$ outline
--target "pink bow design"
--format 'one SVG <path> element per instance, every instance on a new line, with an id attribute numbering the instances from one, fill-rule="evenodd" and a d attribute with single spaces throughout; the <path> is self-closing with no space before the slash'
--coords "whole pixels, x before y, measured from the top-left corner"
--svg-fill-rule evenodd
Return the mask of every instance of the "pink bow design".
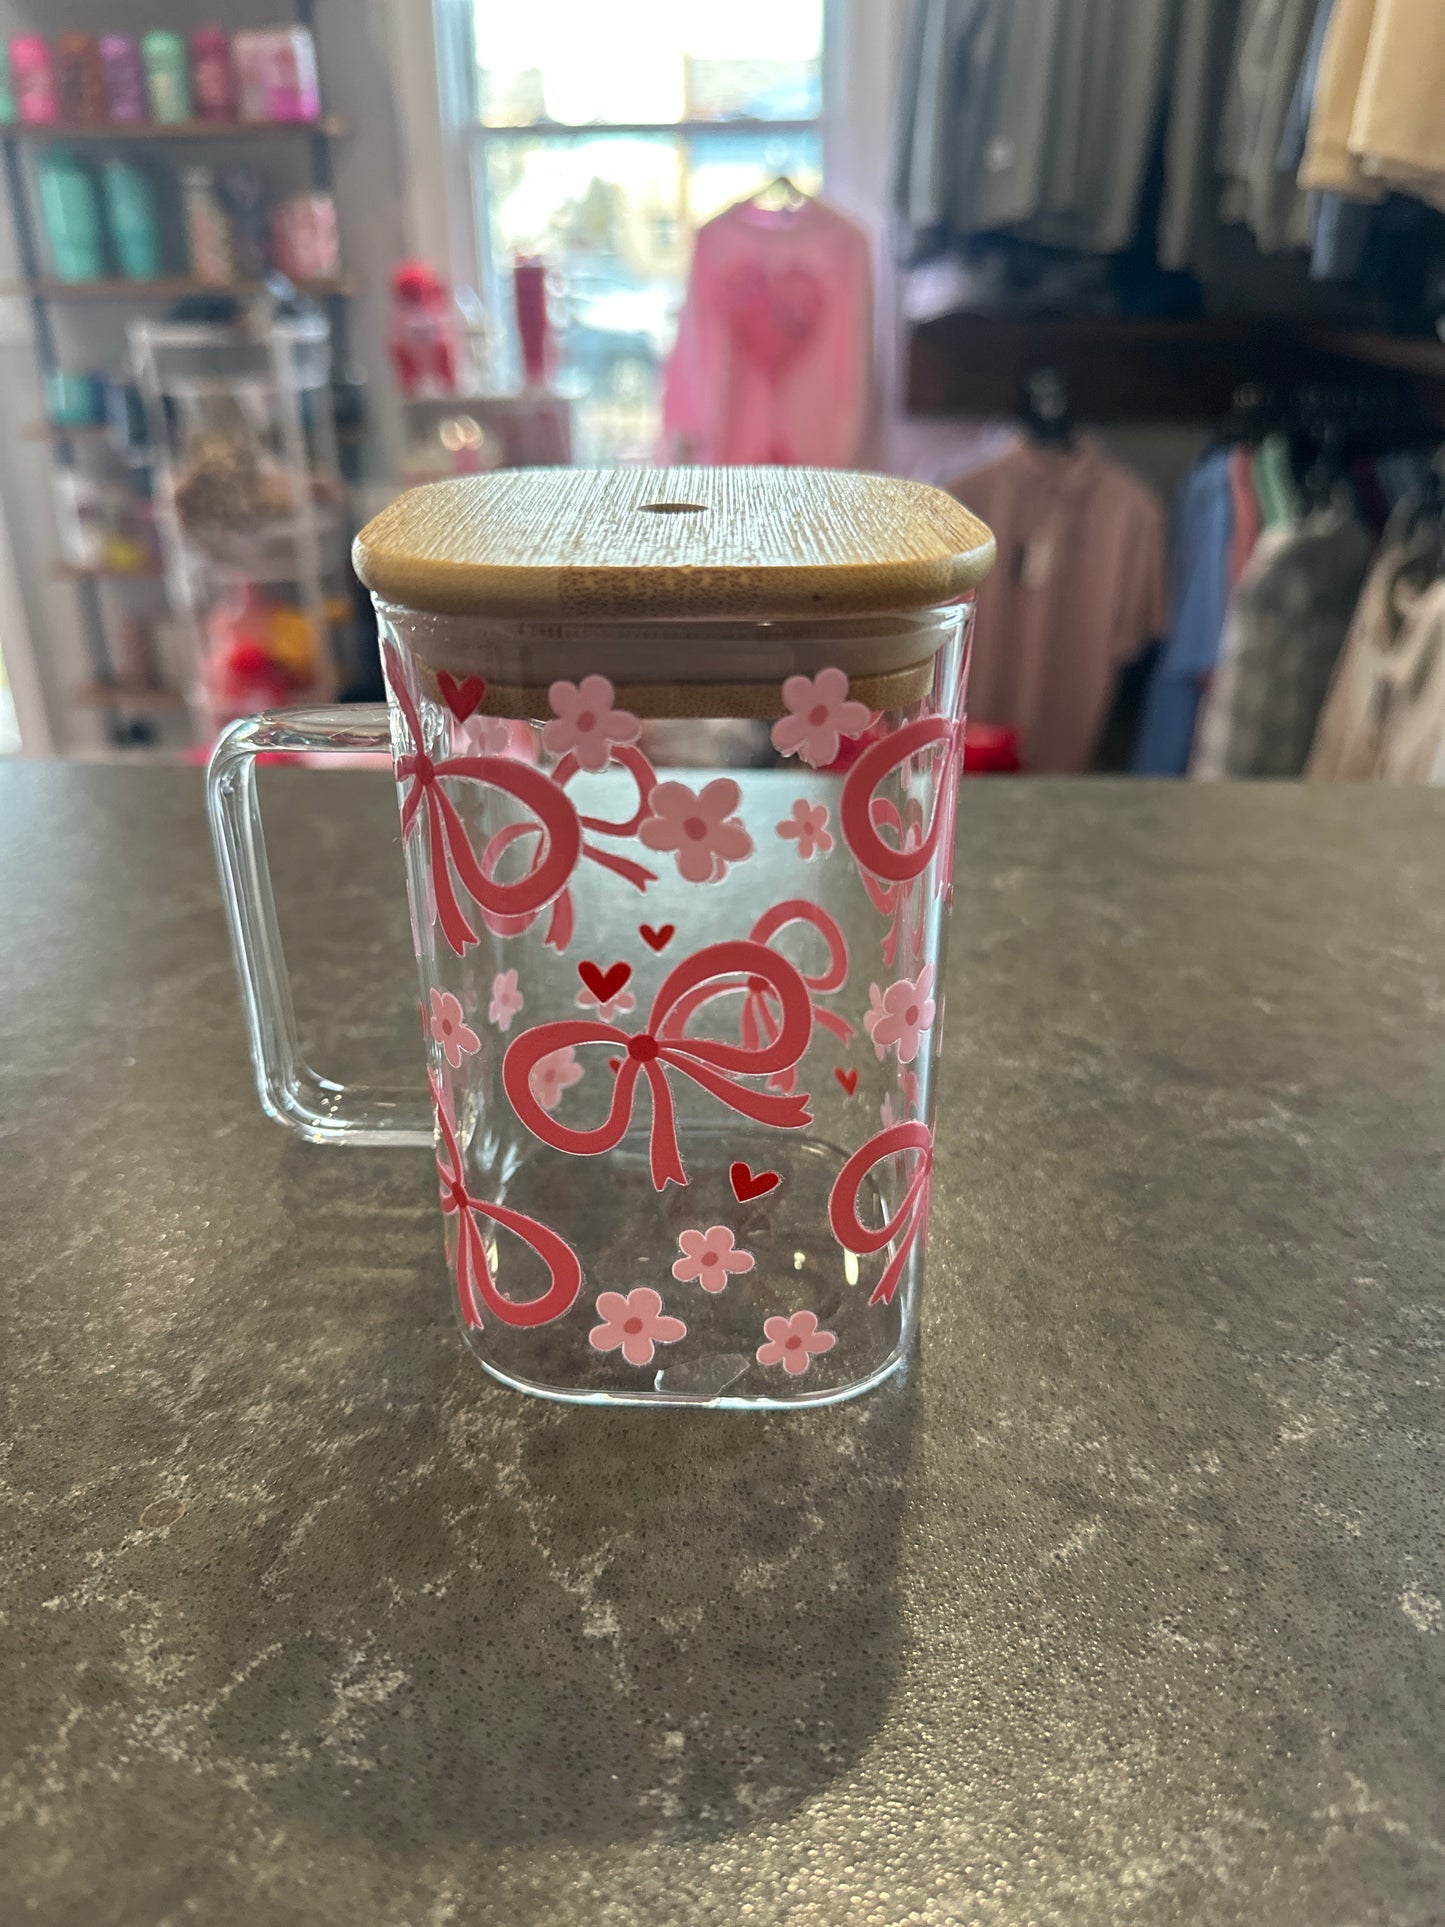
<path id="1" fill-rule="evenodd" d="M 916 896 L 913 881 L 884 883 L 865 870 L 860 869 L 860 879 L 875 909 L 890 919 L 882 943 L 883 961 L 888 968 L 895 967 L 901 935 L 907 933 L 909 961 L 915 965 L 921 957 L 923 944 L 922 917 L 913 915 Z M 903 813 L 891 799 L 875 797 L 870 802 L 870 816 L 875 827 L 892 829 L 898 840 L 897 848 L 904 853 L 917 848 L 922 830 L 922 812 L 915 799 L 909 798 Z"/>
<path id="2" fill-rule="evenodd" d="M 438 1077 L 430 1076 L 442 1149 L 437 1160 L 443 1215 L 457 1217 L 456 1283 L 462 1321 L 469 1328 L 481 1328 L 483 1303 L 503 1322 L 514 1327 L 537 1327 L 563 1316 L 575 1302 L 582 1283 L 582 1267 L 575 1253 L 561 1236 L 533 1218 L 504 1206 L 472 1198 L 466 1188 L 464 1163 L 447 1095 Z M 520 1304 L 504 1297 L 496 1287 L 487 1259 L 485 1237 L 478 1220 L 483 1218 L 517 1235 L 535 1250 L 549 1271 L 550 1285 L 540 1297 Z"/>
<path id="3" fill-rule="evenodd" d="M 845 1043 L 856 1034 L 854 1026 L 839 1014 L 816 1004 L 817 995 L 838 990 L 846 981 L 850 961 L 845 938 L 837 922 L 817 905 L 804 899 L 788 899 L 767 910 L 751 930 L 750 941 L 766 944 L 788 925 L 806 921 L 823 935 L 828 949 L 828 964 L 820 974 L 800 973 L 813 1001 L 813 1019 Z M 739 1033 L 742 1046 L 753 1050 L 775 1041 L 782 1023 L 770 984 L 755 973 L 698 987 L 672 1009 L 665 1024 L 668 1035 L 680 1034 L 694 1011 L 713 999 L 742 990 L 744 994 Z M 796 1086 L 796 1068 L 791 1067 L 773 1072 L 767 1080 L 770 1088 L 790 1093 Z"/>
<path id="4" fill-rule="evenodd" d="M 425 806 L 432 882 L 440 926 L 448 944 L 459 955 L 480 940 L 458 901 L 456 879 L 485 915 L 532 916 L 563 889 L 580 859 L 582 828 L 572 803 L 549 776 L 522 763 L 497 755 L 472 755 L 434 759 L 425 751 L 419 714 L 405 683 L 402 662 L 393 644 L 385 644 L 389 686 L 411 734 L 412 750 L 394 757 L 398 784 L 410 784 L 400 807 L 403 842 L 416 830 Z M 441 778 L 466 777 L 504 791 L 536 815 L 544 842 L 533 867 L 518 881 L 502 884 L 486 874 L 476 859 L 462 816 L 441 786 Z"/>
<path id="5" fill-rule="evenodd" d="M 829 1221 L 834 1234 L 843 1247 L 857 1255 L 870 1255 L 883 1249 L 902 1231 L 899 1244 L 869 1298 L 869 1304 L 891 1303 L 904 1265 L 916 1241 L 926 1242 L 933 1156 L 933 1133 L 922 1122 L 903 1122 L 875 1134 L 842 1166 L 829 1197 Z M 864 1179 L 875 1166 L 887 1158 L 912 1150 L 921 1154 L 896 1212 L 875 1230 L 863 1225 L 858 1216 L 858 1194 Z"/>
<path id="6" fill-rule="evenodd" d="M 634 1035 L 599 1021 L 570 1019 L 537 1025 L 512 1042 L 503 1060 L 503 1083 L 517 1117 L 543 1143 L 575 1155 L 595 1155 L 613 1149 L 629 1130 L 638 1078 L 646 1077 L 653 1100 L 649 1160 L 655 1190 L 688 1182 L 677 1141 L 675 1108 L 665 1070 L 679 1071 L 737 1113 L 759 1123 L 787 1129 L 801 1128 L 812 1121 L 807 1095 L 775 1095 L 758 1092 L 735 1080 L 739 1076 L 761 1076 L 793 1067 L 811 1040 L 813 1012 L 807 986 L 795 967 L 760 943 L 735 939 L 702 948 L 673 969 L 659 986 L 644 1030 Z M 675 1035 L 670 1020 L 675 1008 L 706 980 L 731 973 L 761 977 L 775 994 L 782 1016 L 775 1036 L 755 1049 Z M 567 1127 L 540 1106 L 531 1089 L 531 1073 L 539 1061 L 558 1049 L 585 1044 L 605 1044 L 620 1056 L 608 1117 L 590 1131 Z"/>
<path id="7" fill-rule="evenodd" d="M 840 803 L 840 821 L 844 836 L 861 870 L 884 883 L 906 884 L 920 876 L 937 854 L 941 857 L 935 880 L 935 895 L 952 895 L 951 856 L 962 757 L 963 725 L 943 716 L 929 716 L 901 726 L 867 748 L 848 772 Z M 936 788 L 932 821 L 913 847 L 894 847 L 879 835 L 880 822 L 894 828 L 887 815 L 888 802 L 873 795 L 884 778 L 909 758 L 941 746 L 944 751 Z"/>
<path id="8" fill-rule="evenodd" d="M 656 773 L 647 758 L 633 746 L 614 745 L 611 759 L 627 767 L 637 785 L 638 799 L 634 815 L 621 822 L 586 815 L 579 818 L 581 831 L 600 835 L 624 837 L 635 835 L 646 813 L 648 796 L 656 783 Z M 579 855 L 615 873 L 643 893 L 657 874 L 634 860 L 600 848 L 583 839 Z M 576 928 L 571 888 L 565 885 L 554 901 L 544 943 L 560 953 L 568 947 Z M 481 858 L 482 873 L 493 880 L 503 852 L 518 840 L 545 834 L 541 825 L 514 823 L 502 826 L 490 840 Z M 498 936 L 511 937 L 530 927 L 540 912 L 534 911 L 509 917 L 484 912 L 486 924 Z M 569 753 L 555 766 L 552 781 L 563 789 L 581 767 L 574 753 Z"/>

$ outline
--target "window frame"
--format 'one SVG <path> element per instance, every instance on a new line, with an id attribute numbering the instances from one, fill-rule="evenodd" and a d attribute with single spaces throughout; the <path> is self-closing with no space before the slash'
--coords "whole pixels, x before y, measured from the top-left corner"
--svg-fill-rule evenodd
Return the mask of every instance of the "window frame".
<path id="1" fill-rule="evenodd" d="M 840 66 L 838 54 L 844 0 L 823 0 L 819 112 L 809 117 L 715 119 L 690 117 L 675 121 L 566 123 L 546 121 L 492 127 L 482 122 L 477 84 L 478 67 L 473 29 L 473 0 L 435 0 L 438 67 L 442 77 L 443 117 L 452 127 L 448 198 L 454 208 L 464 209 L 469 232 L 463 240 L 453 219 L 450 252 L 455 276 L 477 288 L 497 329 L 512 337 L 511 303 L 497 273 L 491 245 L 491 214 L 488 204 L 487 149 L 494 144 L 541 140 L 557 142 L 613 138 L 744 140 L 768 136 L 813 135 L 818 141 L 822 187 L 828 191 L 831 159 L 838 144 L 832 109 Z"/>

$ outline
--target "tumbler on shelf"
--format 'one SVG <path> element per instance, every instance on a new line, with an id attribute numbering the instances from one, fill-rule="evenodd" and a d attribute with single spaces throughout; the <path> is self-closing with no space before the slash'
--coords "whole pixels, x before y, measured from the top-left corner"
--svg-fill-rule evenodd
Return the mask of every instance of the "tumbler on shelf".
<path id="1" fill-rule="evenodd" d="M 269 108 L 269 119 L 285 123 L 315 121 L 320 113 L 319 87 L 314 40 L 310 30 L 302 25 L 279 30 L 275 37 Z"/>
<path id="2" fill-rule="evenodd" d="M 192 106 L 188 56 L 185 42 L 178 33 L 155 29 L 143 35 L 140 45 L 145 69 L 148 101 L 152 120 L 159 124 L 181 123 L 192 117 Z"/>
<path id="3" fill-rule="evenodd" d="M 219 122 L 234 121 L 237 111 L 235 80 L 232 66 L 230 36 L 222 26 L 210 26 L 194 29 L 190 38 L 191 90 L 197 114 L 202 119 Z"/>
<path id="4" fill-rule="evenodd" d="M 518 254 L 514 261 L 513 278 L 514 311 L 521 354 L 524 382 L 527 387 L 544 387 L 551 372 L 553 345 L 546 289 L 546 265 L 540 258 Z"/>
<path id="5" fill-rule="evenodd" d="M 501 471 L 405 493 L 360 533 L 354 560 L 376 603 L 390 703 L 383 709 L 276 712 L 237 725 L 217 744 L 209 800 L 262 1105 L 313 1141 L 434 1146 L 452 1299 L 468 1345 L 503 1383 L 557 1400 L 760 1408 L 828 1403 L 869 1389 L 905 1361 L 916 1328 L 929 1207 L 944 965 L 972 593 L 994 556 L 989 532 L 948 495 L 912 482 L 829 470 Z M 253 770 L 259 751 L 386 751 L 393 757 L 430 1094 L 344 1088 L 300 1059 L 257 812 Z"/>
<path id="6" fill-rule="evenodd" d="M 54 125 L 59 117 L 55 70 L 50 46 L 43 36 L 34 34 L 13 35 L 9 43 L 10 74 L 15 103 L 16 118 L 23 125 Z"/>
<path id="7" fill-rule="evenodd" d="M 112 155 L 102 163 L 101 176 L 107 221 L 116 262 L 122 278 L 139 281 L 155 280 L 162 272 L 160 226 L 155 192 L 151 180 L 141 167 Z"/>
<path id="8" fill-rule="evenodd" d="M 56 279 L 73 284 L 99 280 L 104 274 L 103 234 L 93 177 L 67 149 L 59 148 L 41 155 L 36 162 L 37 195 L 41 218 Z"/>
<path id="9" fill-rule="evenodd" d="M 72 125 L 102 126 L 108 118 L 104 64 L 96 37 L 87 33 L 72 32 L 60 35 L 56 49 L 59 110 L 61 120 Z"/>
<path id="10" fill-rule="evenodd" d="M 335 204 L 330 192 L 311 190 L 290 195 L 271 211 L 272 254 L 276 267 L 291 280 L 301 283 L 336 279 L 340 270 L 339 235 Z"/>
<path id="11" fill-rule="evenodd" d="M 189 272 L 195 280 L 207 286 L 229 286 L 236 281 L 235 259 L 232 246 L 230 220 L 217 188 L 214 170 L 207 166 L 192 166 L 183 171 L 181 180 L 183 212 Z"/>
<path id="12" fill-rule="evenodd" d="M 134 36 L 124 33 L 108 33 L 101 36 L 98 43 L 105 83 L 108 117 L 114 124 L 131 125 L 144 123 L 148 116 L 148 103 L 139 46 Z"/>

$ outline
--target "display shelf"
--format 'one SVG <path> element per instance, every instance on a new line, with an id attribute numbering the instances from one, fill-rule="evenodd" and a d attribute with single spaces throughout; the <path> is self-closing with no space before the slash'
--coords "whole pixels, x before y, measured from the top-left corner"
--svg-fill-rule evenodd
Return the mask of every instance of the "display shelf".
<path id="1" fill-rule="evenodd" d="M 104 421 L 92 422 L 67 427 L 47 421 L 36 421 L 25 426 L 22 431 L 22 438 L 27 441 L 49 443 L 61 442 L 74 439 L 97 439 L 110 435 L 110 424 Z"/>
<path id="2" fill-rule="evenodd" d="M 91 709 L 146 709 L 162 711 L 179 711 L 186 707 L 185 697 L 173 689 L 119 681 L 111 682 L 94 681 L 79 686 L 73 693 L 73 699 L 79 707 Z"/>
<path id="3" fill-rule="evenodd" d="M 58 559 L 52 566 L 51 573 L 54 580 L 69 582 L 93 581 L 98 582 L 154 582 L 162 579 L 162 571 L 157 567 L 135 570 L 128 570 L 99 565 L 78 564 Z"/>
<path id="4" fill-rule="evenodd" d="M 139 142 L 247 138 L 279 134 L 296 134 L 339 138 L 346 133 L 346 124 L 339 116 L 325 116 L 317 120 L 264 122 L 192 119 L 173 123 L 85 123 L 59 122 L 48 125 L 13 122 L 0 126 L 0 134 L 7 138 L 66 141 Z"/>
<path id="5" fill-rule="evenodd" d="M 4 291 L 25 293 L 50 302 L 127 300 L 140 301 L 174 300 L 197 295 L 243 295 L 255 292 L 265 284 L 252 280 L 218 284 L 185 277 L 164 277 L 152 280 L 105 279 L 80 283 L 42 277 Z M 356 284 L 347 277 L 294 283 L 300 291 L 318 297 L 352 295 Z"/>
<path id="6" fill-rule="evenodd" d="M 907 408 L 917 414 L 1009 415 L 1015 412 L 1030 375 L 1047 366 L 1063 373 L 1074 418 L 1087 422 L 1212 422 L 1223 418 L 1242 383 L 1294 388 L 1307 383 L 1357 382 L 1367 373 L 1395 385 L 1430 422 L 1445 422 L 1445 343 L 1328 326 L 1295 318 L 1160 320 L 1095 317 L 1079 319 L 1012 319 L 950 312 L 913 325 L 907 348 Z"/>
<path id="7" fill-rule="evenodd" d="M 64 368 L 60 311 L 86 310 L 111 332 L 122 315 L 135 326 L 139 317 L 192 297 L 228 295 L 247 301 L 265 283 L 249 278 L 218 286 L 183 272 L 145 280 L 110 278 L 68 283 L 53 275 L 37 219 L 37 199 L 31 165 L 49 146 L 82 145 L 94 152 L 172 147 L 177 166 L 191 148 L 244 149 L 259 158 L 262 138 L 303 136 L 287 150 L 301 158 L 311 190 L 329 195 L 334 187 L 335 141 L 352 130 L 340 116 L 325 114 L 313 120 L 267 122 L 190 118 L 181 122 L 0 124 L 0 155 L 17 260 L 16 277 L 0 285 L 0 292 L 26 299 L 36 360 L 45 377 Z M 127 571 L 57 562 L 48 569 L 52 579 L 72 584 L 91 678 L 74 703 L 104 712 L 110 746 L 143 755 L 140 739 L 154 728 L 125 708 L 185 708 L 174 692 L 142 688 L 120 676 L 111 630 L 129 606 L 114 590 L 128 583 L 162 589 L 193 628 L 199 620 L 191 572 L 171 546 L 167 552 L 175 565 L 169 577 L 160 567 Z M 153 469 L 164 460 L 164 411 L 153 421 L 147 447 L 118 446 L 105 422 L 72 427 L 41 420 L 22 431 L 26 440 L 46 447 L 56 470 L 88 465 L 86 458 L 111 446 L 128 467 Z M 347 300 L 357 290 L 353 279 L 339 275 L 297 283 L 325 309 L 329 355 L 347 358 Z M 324 630 L 315 534 L 304 531 L 308 593 L 301 598 Z M 315 33 L 315 0 L 294 0 L 290 10 L 297 25 Z M 329 409 L 325 433 L 328 469 L 340 473 Z M 308 432 L 291 422 L 292 441 Z M 164 505 L 156 495 L 157 514 L 163 520 Z"/>

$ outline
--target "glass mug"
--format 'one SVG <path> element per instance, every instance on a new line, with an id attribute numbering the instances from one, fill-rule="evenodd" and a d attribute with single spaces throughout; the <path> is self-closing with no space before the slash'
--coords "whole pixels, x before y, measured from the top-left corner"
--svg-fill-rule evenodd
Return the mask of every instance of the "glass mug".
<path id="1" fill-rule="evenodd" d="M 311 1140 L 434 1147 L 452 1295 L 466 1341 L 493 1377 L 556 1400 L 762 1408 L 830 1403 L 868 1389 L 904 1362 L 915 1330 L 929 1206 L 944 953 L 973 588 L 993 558 L 989 533 L 948 496 L 916 484 L 830 471 L 510 471 L 430 485 L 403 496 L 357 537 L 356 563 L 377 602 L 387 707 L 276 712 L 235 725 L 217 744 L 208 781 L 211 815 L 262 1105 Z M 340 1087 L 300 1061 L 256 803 L 253 759 L 261 751 L 389 749 L 398 791 L 406 885 L 420 980 L 431 1101 Z"/>

